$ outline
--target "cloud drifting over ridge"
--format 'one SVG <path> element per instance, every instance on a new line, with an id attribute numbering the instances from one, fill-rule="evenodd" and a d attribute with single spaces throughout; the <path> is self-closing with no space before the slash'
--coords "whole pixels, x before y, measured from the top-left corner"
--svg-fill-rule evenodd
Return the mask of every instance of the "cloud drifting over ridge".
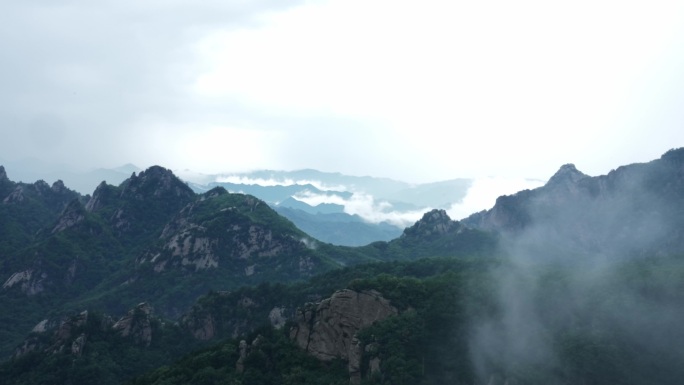
<path id="1" fill-rule="evenodd" d="M 426 207 L 415 210 L 401 210 L 396 208 L 389 202 L 366 193 L 357 191 L 348 199 L 334 194 L 317 194 L 309 192 L 297 195 L 293 198 L 313 206 L 325 203 L 330 203 L 344 206 L 344 211 L 349 214 L 358 216 L 371 223 L 387 222 L 399 227 L 408 227 L 420 219 L 424 213 L 434 208 Z M 525 189 L 532 189 L 542 186 L 544 182 L 534 180 L 490 177 L 490 178 L 477 179 L 472 183 L 463 199 L 452 204 L 447 210 L 447 214 L 454 220 L 460 220 L 476 212 L 492 208 L 497 198 L 503 195 L 510 195 Z M 344 189 L 339 191 L 349 191 Z"/>
<path id="2" fill-rule="evenodd" d="M 344 212 L 351 215 L 357 215 L 367 221 L 373 223 L 377 223 L 386 222 L 398 227 L 403 228 L 415 223 L 423 214 L 426 210 L 399 211 L 394 209 L 391 203 L 383 200 L 376 200 L 372 195 L 360 192 L 356 192 L 348 199 L 332 194 L 315 194 L 310 193 L 298 194 L 293 198 L 313 206 L 325 203 L 335 204 L 344 206 Z"/>

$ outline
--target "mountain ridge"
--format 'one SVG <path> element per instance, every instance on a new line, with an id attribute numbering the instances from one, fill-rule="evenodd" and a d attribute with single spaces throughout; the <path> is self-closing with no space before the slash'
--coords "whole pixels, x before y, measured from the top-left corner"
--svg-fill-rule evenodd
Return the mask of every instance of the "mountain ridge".
<path id="1" fill-rule="evenodd" d="M 531 190 L 524 190 L 512 195 L 499 197 L 491 209 L 475 213 L 462 221 L 470 227 L 517 236 L 527 233 L 539 238 L 548 238 L 549 242 L 560 239 L 570 240 L 564 246 L 603 254 L 609 247 L 618 253 L 637 253 L 641 250 L 650 250 L 661 248 L 663 252 L 684 251 L 681 227 L 684 223 L 672 210 L 678 207 L 684 207 L 684 148 L 670 150 L 658 159 L 648 162 L 621 166 L 605 175 L 593 177 L 583 174 L 572 165 L 564 165 L 544 186 Z M 625 245 L 616 248 L 621 242 Z"/>

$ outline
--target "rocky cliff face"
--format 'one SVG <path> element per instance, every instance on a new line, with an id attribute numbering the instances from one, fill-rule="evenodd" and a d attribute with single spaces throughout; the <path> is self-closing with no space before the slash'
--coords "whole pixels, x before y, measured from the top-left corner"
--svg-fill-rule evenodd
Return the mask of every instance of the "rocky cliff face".
<path id="1" fill-rule="evenodd" d="M 149 346 L 152 341 L 152 330 L 151 323 L 153 311 L 151 306 L 146 303 L 140 303 L 126 315 L 113 324 L 111 328 L 119 333 L 120 336 L 132 338 L 135 343 Z"/>
<path id="2" fill-rule="evenodd" d="M 296 258 L 299 272 L 307 276 L 318 264 L 308 264 L 306 243 L 302 241 L 306 236 L 281 218 L 264 203 L 249 195 L 229 194 L 222 188 L 215 188 L 184 207 L 164 228 L 159 239 L 160 246 L 153 248 L 138 259 L 140 265 L 152 264 L 154 272 L 161 273 L 169 269 L 181 269 L 194 272 L 218 268 L 223 264 L 232 266 L 233 273 L 245 276 L 251 276 L 259 272 L 274 261 Z M 277 232 L 274 228 L 282 229 Z"/>
<path id="3" fill-rule="evenodd" d="M 359 331 L 390 316 L 398 314 L 398 310 L 394 307 L 379 293 L 375 291 L 368 291 L 358 292 L 351 290 L 343 290 L 335 293 L 328 299 L 316 304 L 311 304 L 302 309 L 298 309 L 295 319 L 295 324 L 290 331 L 290 337 L 299 346 L 317 358 L 325 361 L 337 358 L 348 360 L 351 383 L 360 383 L 360 366 L 362 355 L 364 350 L 356 336 Z"/>

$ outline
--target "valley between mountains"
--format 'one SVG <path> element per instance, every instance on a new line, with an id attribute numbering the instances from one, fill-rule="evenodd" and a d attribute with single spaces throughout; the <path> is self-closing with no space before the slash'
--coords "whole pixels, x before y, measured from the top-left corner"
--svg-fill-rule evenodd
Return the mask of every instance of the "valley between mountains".
<path id="1" fill-rule="evenodd" d="M 621 166 L 606 175 L 591 177 L 566 164 L 541 187 L 498 198 L 494 207 L 455 222 L 443 209 L 432 209 L 394 238 L 358 246 L 340 246 L 316 239 L 254 195 L 231 193 L 222 185 L 209 186 L 200 192 L 163 167 L 155 166 L 133 174 L 116 187 L 103 182 L 89 195 L 82 195 L 60 182 L 12 182 L 11 171 L 0 166 L 0 331 L 0 383 L 7 384 L 477 384 L 673 384 L 684 377 L 684 330 L 680 327 L 684 314 L 684 149 L 672 149 L 651 162 Z"/>

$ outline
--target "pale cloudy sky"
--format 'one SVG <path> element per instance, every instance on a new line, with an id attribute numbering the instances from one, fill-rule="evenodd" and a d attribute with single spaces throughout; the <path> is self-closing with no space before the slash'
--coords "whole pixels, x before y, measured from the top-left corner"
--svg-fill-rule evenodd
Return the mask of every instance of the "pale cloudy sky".
<path id="1" fill-rule="evenodd" d="M 153 164 L 204 172 L 313 168 L 356 175 L 383 176 L 413 182 L 484 176 L 548 179 L 563 163 L 575 163 L 580 170 L 591 175 L 603 174 L 622 164 L 649 161 L 684 142 L 684 1 L 443 1 L 335 0 L 305 1 L 261 0 L 84 1 L 80 0 L 8 1 L 0 3 L 0 161 L 31 157 L 88 167 L 112 167 L 131 162 L 143 168 Z"/>

